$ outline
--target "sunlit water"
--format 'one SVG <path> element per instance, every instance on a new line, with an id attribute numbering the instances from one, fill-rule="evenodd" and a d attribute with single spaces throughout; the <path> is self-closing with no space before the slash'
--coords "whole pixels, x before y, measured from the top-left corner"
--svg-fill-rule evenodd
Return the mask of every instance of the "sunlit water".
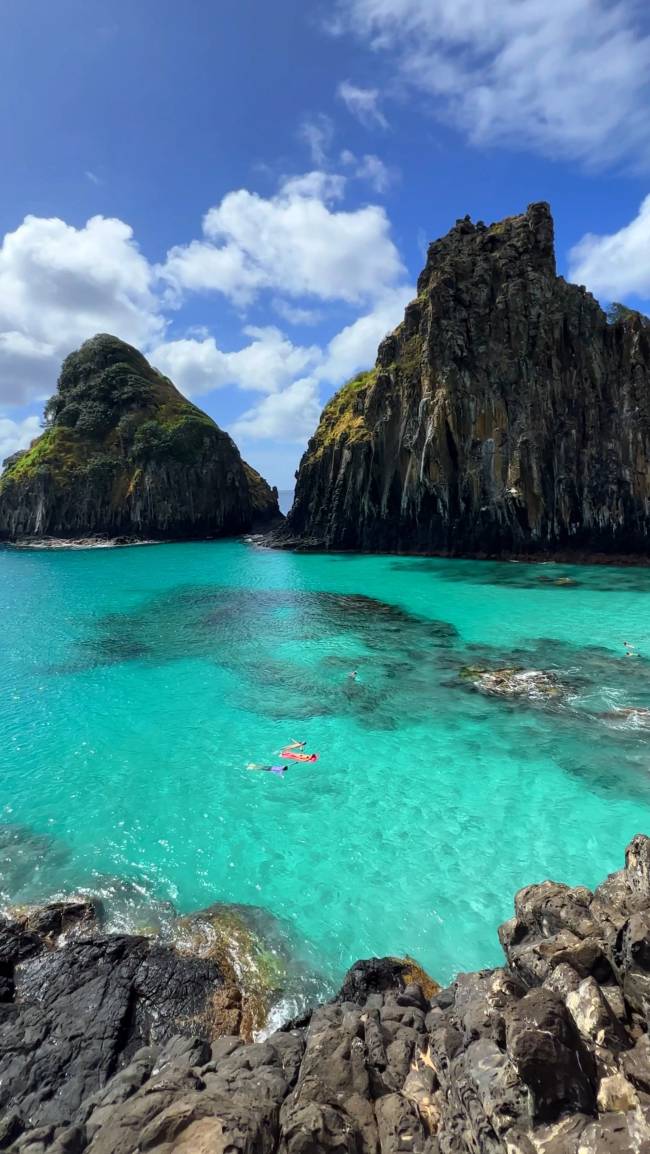
<path id="1" fill-rule="evenodd" d="M 625 844 L 637 830 L 650 831 L 650 728 L 618 709 L 650 706 L 650 571 L 379 557 L 293 555 L 233 542 L 73 552 L 0 552 L 0 739 L 1 773 L 0 886 L 4 900 L 25 900 L 86 886 L 107 894 L 115 926 L 150 920 L 170 903 L 182 913 L 219 900 L 265 907 L 290 927 L 297 946 L 332 984 L 357 957 L 412 953 L 438 979 L 499 961 L 496 925 L 510 914 L 516 888 L 546 877 L 592 885 L 621 864 Z M 486 698 L 459 675 L 467 664 L 555 669 L 565 688 L 561 697 L 546 703 Z M 293 765 L 284 777 L 248 770 L 248 762 L 273 763 L 282 744 L 295 737 L 321 754 L 317 764 Z M 626 658 L 622 640 L 635 643 L 641 656 Z M 553 584 L 564 575 L 577 584 Z"/>

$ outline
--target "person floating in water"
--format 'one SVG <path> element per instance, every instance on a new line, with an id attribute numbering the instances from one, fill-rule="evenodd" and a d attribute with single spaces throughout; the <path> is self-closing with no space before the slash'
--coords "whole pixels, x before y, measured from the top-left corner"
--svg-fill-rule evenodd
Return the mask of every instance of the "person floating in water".
<path id="1" fill-rule="evenodd" d="M 357 679 L 357 671 L 356 669 L 351 671 L 348 675 L 348 680 L 352 681 L 356 681 Z"/>
<path id="2" fill-rule="evenodd" d="M 303 751 L 307 742 L 303 742 L 292 741 L 289 745 L 283 747 L 279 754 L 280 757 L 289 759 L 299 762 L 314 762 L 318 760 L 319 755 L 314 753 L 309 754 Z"/>
<path id="3" fill-rule="evenodd" d="M 263 765 L 255 763 L 249 763 L 246 769 L 253 770 L 265 771 L 281 776 L 288 770 L 288 765 Z"/>
<path id="4" fill-rule="evenodd" d="M 623 644 L 625 648 L 626 652 L 626 656 L 631 657 L 638 656 L 635 650 L 636 648 L 635 646 L 627 641 L 624 641 Z"/>

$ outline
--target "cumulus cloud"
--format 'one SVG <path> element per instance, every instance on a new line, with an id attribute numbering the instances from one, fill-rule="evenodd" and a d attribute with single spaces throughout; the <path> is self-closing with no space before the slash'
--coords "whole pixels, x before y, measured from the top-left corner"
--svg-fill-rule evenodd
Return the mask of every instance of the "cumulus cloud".
<path id="1" fill-rule="evenodd" d="M 622 160 L 648 161 L 650 150 L 650 118 L 647 113 L 650 84 L 650 37 L 641 27 L 642 6 L 631 0 L 495 0 L 490 4 L 469 0 L 339 0 L 339 20 L 333 31 L 352 30 L 379 52 L 385 52 L 389 70 L 395 61 L 400 78 L 429 96 L 434 113 L 456 123 L 473 142 L 492 142 L 531 147 L 546 154 L 565 156 L 598 165 Z"/>
<path id="2" fill-rule="evenodd" d="M 402 286 L 386 292 L 371 310 L 340 331 L 323 350 L 309 349 L 313 366 L 310 374 L 265 398 L 235 421 L 231 429 L 234 436 L 249 440 L 274 439 L 302 443 L 311 435 L 316 427 L 321 412 L 320 385 L 337 386 L 361 369 L 368 368 L 374 363 L 379 342 L 401 320 L 404 309 L 414 292 L 408 286 Z M 295 353 L 303 355 L 309 350 L 294 348 Z"/>
<path id="3" fill-rule="evenodd" d="M 585 285 L 596 295 L 610 301 L 633 294 L 650 299 L 650 195 L 643 200 L 636 218 L 613 234 L 605 235 L 586 234 L 570 252 L 570 279 Z"/>
<path id="4" fill-rule="evenodd" d="M 321 409 L 321 388 L 328 392 L 357 370 L 373 363 L 379 339 L 398 321 L 410 293 L 402 286 L 404 270 L 383 208 L 373 204 L 348 212 L 339 207 L 347 183 L 365 166 L 368 179 L 382 179 L 381 162 L 374 166 L 351 155 L 347 177 L 317 170 L 285 179 L 276 195 L 266 198 L 243 189 L 229 194 L 204 217 L 202 238 L 171 250 L 162 269 L 152 266 L 139 250 L 129 226 L 120 220 L 95 217 L 78 229 L 61 220 L 28 217 L 0 244 L 0 404 L 18 404 L 45 397 L 53 390 L 63 356 L 98 331 L 110 331 L 143 349 L 151 361 L 191 396 L 202 396 L 227 386 L 261 395 L 234 424 L 233 433 L 247 440 L 302 443 L 314 429 Z M 165 311 L 192 290 L 218 293 L 241 305 L 267 291 L 267 307 L 294 325 L 319 323 L 327 318 L 326 302 L 348 303 L 360 314 L 326 344 L 292 342 L 275 324 L 243 327 L 240 348 L 222 349 L 208 328 L 189 329 L 181 339 L 167 340 Z M 14 421 L 3 411 L 0 421 L 0 452 L 5 456 L 28 443 L 40 430 L 36 416 Z"/>
<path id="5" fill-rule="evenodd" d="M 185 290 L 222 292 L 239 306 L 249 304 L 262 290 L 271 290 L 288 298 L 303 297 L 359 303 L 376 296 L 400 278 L 404 270 L 397 250 L 391 239 L 389 222 L 383 207 L 371 204 L 353 211 L 331 208 L 331 201 L 341 188 L 341 178 L 317 172 L 287 179 L 276 194 L 268 199 L 244 189 L 227 194 L 219 204 L 208 211 L 203 220 L 203 239 L 172 248 L 160 272 L 177 294 Z"/>
<path id="6" fill-rule="evenodd" d="M 350 112 L 366 127 L 375 127 L 388 128 L 388 122 L 380 107 L 380 94 L 378 88 L 367 88 L 355 85 L 347 80 L 340 83 L 337 90 L 337 94 L 343 101 Z"/>
<path id="7" fill-rule="evenodd" d="M 6 234 L 0 247 L 0 402 L 18 404 L 52 392 L 62 357 L 99 330 L 110 330 L 136 345 L 147 344 L 165 329 L 154 290 L 154 272 L 135 244 L 131 228 L 120 220 L 95 216 L 79 229 L 59 219 L 28 216 L 16 230 Z"/>
<path id="8" fill-rule="evenodd" d="M 402 286 L 385 294 L 370 312 L 363 315 L 341 330 L 328 344 L 320 374 L 322 379 L 333 384 L 339 384 L 359 370 L 371 367 L 374 363 L 379 343 L 402 319 L 405 307 L 415 294 L 411 286 Z"/>
<path id="9" fill-rule="evenodd" d="M 260 403 L 243 413 L 230 428 L 234 436 L 246 439 L 273 439 L 295 444 L 304 443 L 315 429 L 320 415 L 321 406 L 319 396 L 318 382 L 313 376 L 295 381 L 281 392 L 264 398 Z"/>
<path id="10" fill-rule="evenodd" d="M 246 326 L 243 333 L 251 338 L 250 343 L 239 350 L 228 352 L 220 350 L 212 336 L 201 339 L 183 339 L 166 342 L 154 348 L 150 355 L 150 360 L 189 396 L 196 396 L 230 385 L 246 390 L 275 393 L 320 361 L 322 352 L 318 346 L 296 346 L 274 326 L 259 327 Z"/>
<path id="11" fill-rule="evenodd" d="M 17 451 L 28 447 L 32 440 L 40 434 L 41 430 L 39 420 L 36 416 L 30 416 L 20 421 L 16 421 L 9 418 L 0 416 L 0 466 L 10 456 Z"/>

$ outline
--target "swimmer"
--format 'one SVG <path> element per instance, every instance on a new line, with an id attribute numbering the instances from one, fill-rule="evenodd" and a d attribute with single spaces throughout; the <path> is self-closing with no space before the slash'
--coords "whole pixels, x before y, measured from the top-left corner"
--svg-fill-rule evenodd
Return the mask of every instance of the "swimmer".
<path id="1" fill-rule="evenodd" d="M 250 770 L 256 770 L 269 772 L 281 776 L 287 771 L 288 767 L 287 765 L 265 765 L 254 763 L 249 763 L 246 768 Z"/>
<path id="2" fill-rule="evenodd" d="M 348 676 L 348 680 L 352 681 L 356 681 L 357 679 L 357 671 L 356 669 L 349 672 Z"/>
<path id="3" fill-rule="evenodd" d="M 289 743 L 284 745 L 282 749 L 293 750 L 302 750 L 306 745 L 306 741 L 299 741 L 293 740 Z"/>
<path id="4" fill-rule="evenodd" d="M 626 652 L 626 656 L 630 657 L 633 656 L 637 656 L 635 649 L 636 647 L 632 644 L 626 641 L 623 642 Z"/>

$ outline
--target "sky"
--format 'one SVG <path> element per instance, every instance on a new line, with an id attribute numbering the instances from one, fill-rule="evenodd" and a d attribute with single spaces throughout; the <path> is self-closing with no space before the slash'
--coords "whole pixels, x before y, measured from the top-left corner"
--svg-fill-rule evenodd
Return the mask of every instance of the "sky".
<path id="1" fill-rule="evenodd" d="M 327 398 L 355 372 L 373 365 L 379 340 L 400 321 L 424 262 L 427 246 L 467 213 L 488 222 L 522 211 L 534 200 L 549 200 L 555 217 L 558 271 L 590 289 L 604 305 L 615 299 L 650 312 L 650 5 L 638 0 L 182 0 L 1 0 L 0 19 L 0 458 L 27 445 L 40 429 L 44 399 L 54 391 L 62 358 L 95 332 L 111 332 L 133 344 L 235 438 L 244 456 L 280 489 L 292 488 L 295 469 Z"/>

